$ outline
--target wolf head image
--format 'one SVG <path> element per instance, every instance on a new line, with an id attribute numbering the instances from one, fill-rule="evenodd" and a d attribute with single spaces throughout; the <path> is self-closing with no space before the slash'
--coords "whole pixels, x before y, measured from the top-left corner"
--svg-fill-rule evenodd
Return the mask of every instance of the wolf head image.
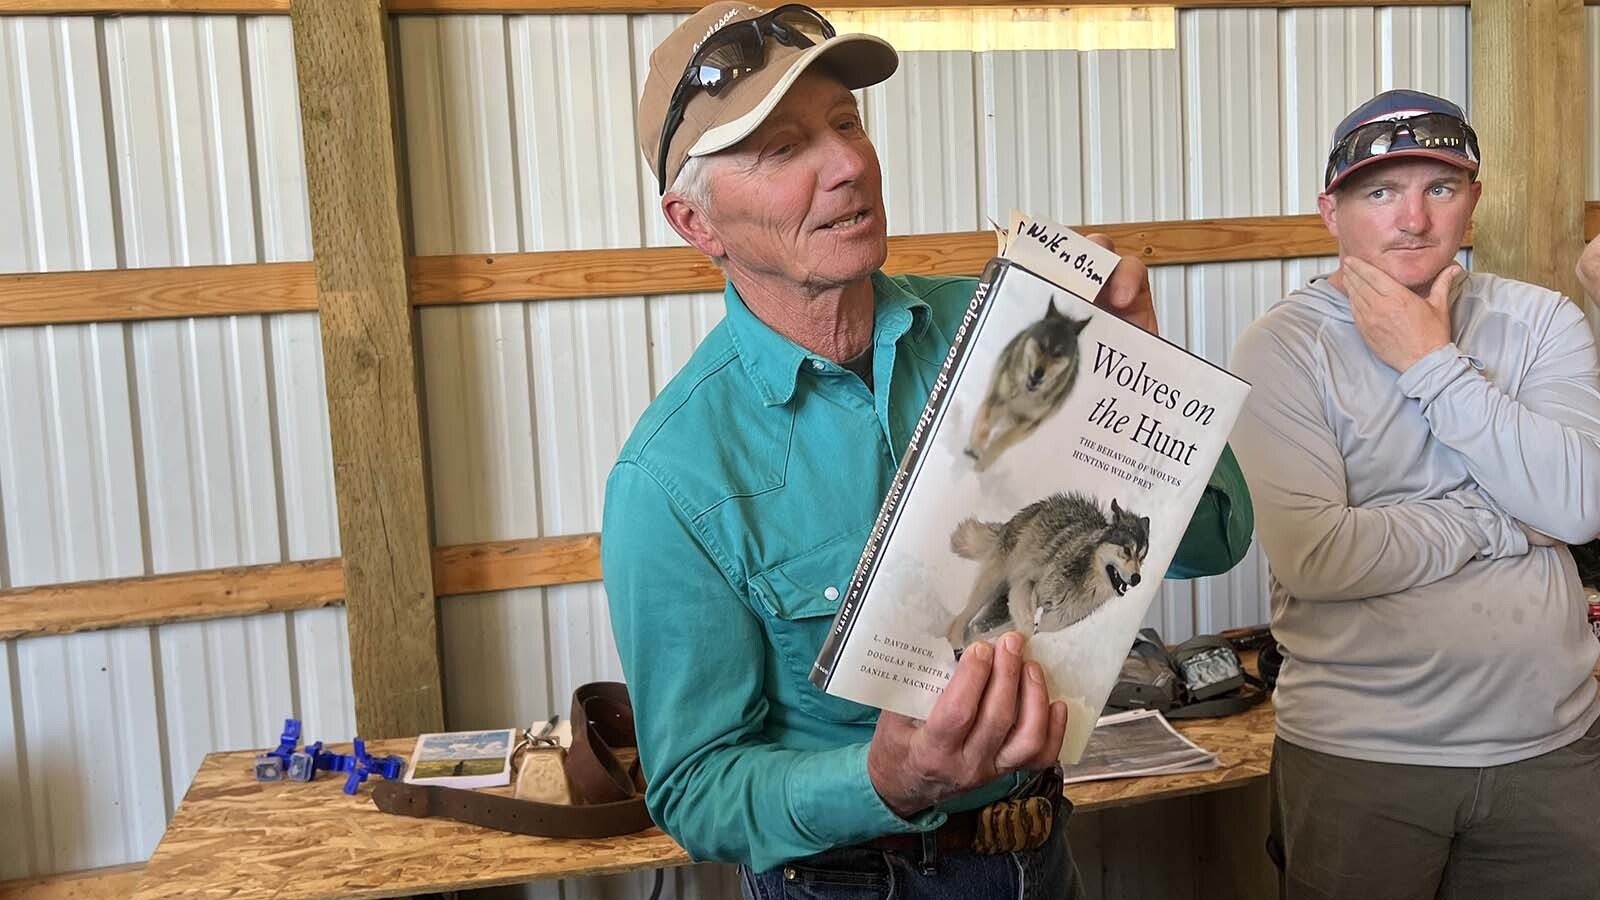
<path id="1" fill-rule="evenodd" d="M 1114 499 L 1111 504 L 1112 518 L 1094 552 L 1094 572 L 1105 575 L 1105 584 L 1118 596 L 1124 596 L 1129 588 L 1138 586 L 1141 580 L 1140 569 L 1148 552 L 1149 518 L 1135 515 L 1122 509 Z"/>
<path id="2" fill-rule="evenodd" d="M 981 565 L 965 608 L 953 620 L 946 636 L 957 651 L 973 640 L 990 639 L 1010 629 L 1029 634 L 1064 629 L 1142 583 L 1142 566 L 1149 549 L 1149 517 L 1135 515 L 1113 499 L 1109 516 L 1090 495 L 1073 492 L 1056 494 L 1028 506 L 1004 523 L 965 519 L 951 535 L 951 551 Z"/>
<path id="3" fill-rule="evenodd" d="M 1075 319 L 1060 312 L 1052 296 L 1043 316 L 1016 334 L 1001 351 L 984 400 L 978 410 L 965 453 L 975 460 L 978 471 L 987 469 L 1004 450 L 1029 435 L 1060 406 L 1076 382 L 1079 366 L 1078 337 L 1092 319 Z"/>
<path id="4" fill-rule="evenodd" d="M 1017 344 L 1017 355 L 1008 363 L 1016 368 L 1012 372 L 1028 393 L 1047 391 L 1053 386 L 1074 380 L 1077 373 L 1078 335 L 1090 319 L 1077 320 L 1063 314 L 1058 310 L 1052 297 L 1042 318 L 1020 333 L 1011 343 Z"/>

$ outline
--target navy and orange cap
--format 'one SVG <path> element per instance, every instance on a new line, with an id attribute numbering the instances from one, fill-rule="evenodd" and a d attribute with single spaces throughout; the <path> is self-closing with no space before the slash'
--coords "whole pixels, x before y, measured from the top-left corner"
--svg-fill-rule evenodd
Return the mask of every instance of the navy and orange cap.
<path id="1" fill-rule="evenodd" d="M 1475 175 L 1480 167 L 1475 138 L 1457 143 L 1437 143 L 1422 147 L 1411 134 L 1401 133 L 1394 138 L 1394 144 L 1382 152 L 1365 155 L 1353 160 L 1341 152 L 1343 143 L 1361 127 L 1378 121 L 1406 119 L 1422 115 L 1441 114 L 1460 120 L 1466 126 L 1466 116 L 1459 106 L 1440 97 L 1414 90 L 1390 90 L 1375 96 L 1347 115 L 1334 130 L 1325 179 L 1325 191 L 1331 192 L 1351 173 L 1376 162 L 1408 157 L 1431 158 L 1457 166 Z"/>

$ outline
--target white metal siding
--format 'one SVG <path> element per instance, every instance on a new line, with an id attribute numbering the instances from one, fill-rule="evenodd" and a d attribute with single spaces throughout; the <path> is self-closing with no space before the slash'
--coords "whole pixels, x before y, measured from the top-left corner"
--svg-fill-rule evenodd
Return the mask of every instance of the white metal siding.
<path id="1" fill-rule="evenodd" d="M 0 330 L 0 585 L 21 586 L 337 555 L 338 542 L 317 319 L 311 313 L 142 323 L 16 328 Z M 37 271 L 293 260 L 311 255 L 289 23 L 284 17 L 0 17 L 0 23 L 0 183 L 0 271 Z M 148 857 L 204 752 L 274 743 L 284 717 L 299 714 L 316 737 L 348 738 L 353 728 L 345 631 L 340 610 L 319 611 L 7 641 L 0 673 L 0 807 L 21 812 L 1 819 L 0 878 L 114 864 Z"/>

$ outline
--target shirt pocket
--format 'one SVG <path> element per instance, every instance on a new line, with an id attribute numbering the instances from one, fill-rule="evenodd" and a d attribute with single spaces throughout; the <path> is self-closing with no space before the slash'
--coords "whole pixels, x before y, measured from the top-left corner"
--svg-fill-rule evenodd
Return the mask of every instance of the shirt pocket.
<path id="1" fill-rule="evenodd" d="M 792 701 L 801 712 L 824 721 L 855 724 L 874 721 L 879 710 L 825 693 L 808 679 L 819 652 L 833 624 L 841 600 L 857 564 L 867 536 L 866 530 L 837 538 L 750 578 L 749 586 L 775 654 L 778 672 L 783 680 L 774 693 L 780 702 Z"/>

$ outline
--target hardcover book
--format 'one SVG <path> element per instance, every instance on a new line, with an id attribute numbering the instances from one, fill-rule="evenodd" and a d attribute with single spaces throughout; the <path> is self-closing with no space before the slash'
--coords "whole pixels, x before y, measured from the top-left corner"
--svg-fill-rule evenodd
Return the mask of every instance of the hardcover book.
<path id="1" fill-rule="evenodd" d="M 967 645 L 1015 630 L 1028 636 L 1027 655 L 1043 667 L 1051 698 L 1068 701 L 1070 720 L 1061 758 L 1070 764 L 1080 757 L 1135 635 L 1185 532 L 1249 388 L 1226 371 L 1091 304 L 1120 258 L 1069 229 L 1015 215 L 999 256 L 987 266 L 957 331 L 810 677 L 831 695 L 925 719 Z"/>

